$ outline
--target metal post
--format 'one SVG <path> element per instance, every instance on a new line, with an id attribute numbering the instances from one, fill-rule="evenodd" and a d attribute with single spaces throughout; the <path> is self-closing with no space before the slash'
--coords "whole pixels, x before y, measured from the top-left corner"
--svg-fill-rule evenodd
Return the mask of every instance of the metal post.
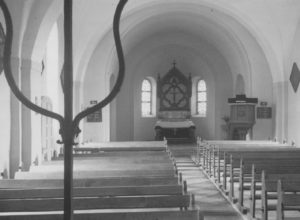
<path id="1" fill-rule="evenodd" d="M 73 12 L 72 4 L 72 0 L 65 0 L 64 3 L 64 66 L 65 67 L 64 78 L 64 127 L 62 135 L 64 144 L 64 220 L 73 220 L 72 194 L 73 195 L 73 147 L 74 137 L 72 124 L 73 116 L 73 64 L 72 31 L 72 10 Z"/>

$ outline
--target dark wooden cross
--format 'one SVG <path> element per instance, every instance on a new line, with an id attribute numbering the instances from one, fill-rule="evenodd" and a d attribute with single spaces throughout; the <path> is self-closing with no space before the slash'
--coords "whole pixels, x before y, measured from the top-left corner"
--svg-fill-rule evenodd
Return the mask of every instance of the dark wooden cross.
<path id="1" fill-rule="evenodd" d="M 171 95 L 172 93 L 173 98 L 172 96 L 173 100 L 173 104 L 176 104 L 176 98 L 178 94 L 180 94 L 177 89 L 177 85 L 172 85 L 172 87 L 170 93 Z"/>
<path id="2" fill-rule="evenodd" d="M 174 69 L 176 65 L 176 61 L 174 59 L 173 64 Z"/>

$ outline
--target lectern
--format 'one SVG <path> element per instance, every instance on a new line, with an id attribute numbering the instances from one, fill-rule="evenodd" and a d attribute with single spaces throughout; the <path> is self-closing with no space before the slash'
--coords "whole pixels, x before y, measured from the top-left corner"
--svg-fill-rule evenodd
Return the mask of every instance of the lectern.
<path id="1" fill-rule="evenodd" d="M 230 112 L 229 131 L 229 135 L 230 139 L 235 140 L 246 140 L 247 133 L 251 138 L 252 134 L 252 130 L 253 126 L 255 123 L 255 107 L 259 99 L 255 98 L 247 98 L 246 95 L 242 94 L 243 95 L 238 95 L 237 94 L 235 98 L 230 98 L 229 97 L 228 102 L 230 106 Z"/>

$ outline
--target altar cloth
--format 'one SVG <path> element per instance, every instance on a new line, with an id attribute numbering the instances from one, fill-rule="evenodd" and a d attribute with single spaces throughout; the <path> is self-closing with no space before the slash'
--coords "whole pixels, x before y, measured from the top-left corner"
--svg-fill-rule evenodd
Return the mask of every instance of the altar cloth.
<path id="1" fill-rule="evenodd" d="M 195 127 L 195 124 L 190 120 L 174 121 L 166 121 L 158 120 L 155 125 L 155 127 L 168 128 L 184 128 Z"/>

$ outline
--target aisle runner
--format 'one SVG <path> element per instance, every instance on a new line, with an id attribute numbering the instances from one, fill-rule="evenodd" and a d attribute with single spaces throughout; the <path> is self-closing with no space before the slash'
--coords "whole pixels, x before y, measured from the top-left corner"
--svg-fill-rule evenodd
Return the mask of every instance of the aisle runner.
<path id="1" fill-rule="evenodd" d="M 191 160 L 186 157 L 182 158 L 183 157 L 177 157 L 174 159 L 180 163 L 177 163 L 179 172 L 181 172 L 183 176 L 183 179 L 187 181 L 188 191 L 195 195 L 195 201 L 196 207 L 200 209 L 204 214 L 206 220 L 240 220 L 244 219 L 232 206 L 223 196 L 218 190 L 215 186 L 204 174 L 201 170 L 201 168 L 197 167 Z"/>

